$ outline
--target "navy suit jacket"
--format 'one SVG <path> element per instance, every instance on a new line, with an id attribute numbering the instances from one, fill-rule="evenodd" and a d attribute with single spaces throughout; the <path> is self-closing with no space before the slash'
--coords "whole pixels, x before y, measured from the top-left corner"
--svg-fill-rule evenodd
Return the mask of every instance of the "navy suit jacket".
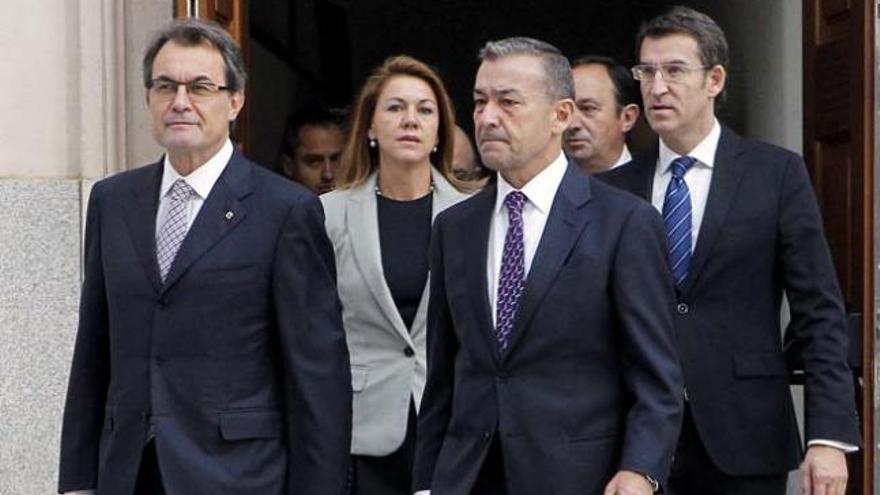
<path id="1" fill-rule="evenodd" d="M 163 162 L 115 175 L 94 185 L 87 214 L 84 271 L 79 324 L 63 422 L 59 491 L 96 488 L 98 494 L 132 493 L 145 440 L 152 435 L 167 493 L 258 495 L 343 494 L 350 440 L 351 406 L 350 372 L 337 295 L 333 250 L 326 235 L 321 204 L 315 196 L 246 160 L 236 152 L 206 199 L 181 246 L 164 284 L 160 280 L 155 251 L 155 224 Z"/>
<path id="2" fill-rule="evenodd" d="M 502 449 L 508 490 L 512 495 L 545 493 L 581 495 L 599 493 L 618 469 L 629 469 L 651 475 L 661 481 L 667 476 L 679 430 L 682 408 L 682 382 L 672 332 L 673 289 L 665 263 L 665 240 L 662 224 L 654 211 L 638 199 L 595 181 L 570 164 L 556 195 L 525 286 L 507 350 L 499 354 L 488 303 L 486 268 L 488 235 L 496 196 L 495 184 L 437 216 L 433 237 L 428 330 L 428 379 L 420 414 L 414 477 L 417 489 L 431 489 L 433 495 L 469 495 L 494 435 L 498 437 Z"/>
<path id="3" fill-rule="evenodd" d="M 718 145 L 707 203 L 689 275 L 678 295 L 675 316 L 677 339 L 691 411 L 699 434 L 715 464 L 729 475 L 751 475 L 777 473 L 796 468 L 802 451 L 789 388 L 789 376 L 781 342 L 780 305 L 784 290 L 792 310 L 787 336 L 798 350 L 806 372 L 805 430 L 807 441 L 815 438 L 859 444 L 851 371 L 846 364 L 847 344 L 844 307 L 825 237 L 818 207 L 803 160 L 797 154 L 765 143 L 743 139 L 724 126 Z M 656 151 L 597 177 L 650 201 L 657 159 Z"/>

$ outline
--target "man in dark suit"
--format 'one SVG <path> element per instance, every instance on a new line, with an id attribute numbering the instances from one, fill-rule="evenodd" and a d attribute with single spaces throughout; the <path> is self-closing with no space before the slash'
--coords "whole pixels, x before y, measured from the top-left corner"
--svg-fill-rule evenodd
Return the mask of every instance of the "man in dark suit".
<path id="1" fill-rule="evenodd" d="M 854 450 L 859 441 L 850 369 L 846 366 L 847 343 L 843 305 L 823 232 L 819 211 L 802 158 L 790 152 L 764 143 L 741 138 L 716 120 L 713 109 L 724 93 L 728 47 L 723 33 L 711 18 L 690 9 L 678 7 L 644 25 L 638 38 L 639 62 L 632 71 L 640 82 L 647 120 L 660 139 L 658 151 L 599 177 L 649 200 L 662 214 L 668 235 L 669 261 L 677 291 L 675 310 L 676 336 L 686 384 L 686 414 L 670 480 L 670 494 L 780 495 L 785 492 L 787 472 L 797 466 L 802 452 L 791 397 L 779 326 L 781 298 L 785 290 L 791 307 L 790 339 L 796 344 L 806 372 L 805 430 L 808 449 L 801 469 L 805 494 L 842 495 L 847 477 L 844 452 Z"/>
<path id="2" fill-rule="evenodd" d="M 114 176 L 95 184 L 89 200 L 80 319 L 63 422 L 59 491 L 122 495 L 136 494 L 323 495 L 343 493 L 348 460 L 351 414 L 350 372 L 335 283 L 334 255 L 324 229 L 320 201 L 308 191 L 246 160 L 230 143 L 229 127 L 244 103 L 245 76 L 241 55 L 234 41 L 218 26 L 195 20 L 176 21 L 156 36 L 144 58 L 147 99 L 157 141 L 168 151 L 160 162 Z"/>
<path id="3" fill-rule="evenodd" d="M 648 205 L 592 179 L 567 162 L 561 149 L 562 135 L 572 118 L 574 89 L 568 62 L 554 46 L 525 37 L 489 42 L 482 50 L 474 91 L 476 136 L 483 161 L 499 172 L 498 180 L 480 193 L 438 215 L 434 226 L 428 329 L 428 378 L 420 416 L 415 473 L 416 489 L 438 495 L 551 494 L 647 495 L 665 480 L 680 423 L 682 383 L 672 335 L 671 307 L 674 294 L 665 266 L 662 224 Z"/>

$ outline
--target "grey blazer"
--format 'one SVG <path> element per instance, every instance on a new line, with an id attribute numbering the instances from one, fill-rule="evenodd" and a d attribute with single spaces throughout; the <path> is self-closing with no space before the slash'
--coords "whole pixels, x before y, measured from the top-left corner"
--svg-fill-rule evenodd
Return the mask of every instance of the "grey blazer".
<path id="1" fill-rule="evenodd" d="M 398 312 L 384 277 L 381 258 L 375 186 L 376 177 L 373 173 L 363 185 L 354 188 L 334 191 L 321 196 L 325 212 L 327 232 L 335 250 L 338 290 L 343 309 L 343 320 L 350 354 L 353 396 L 353 424 L 351 453 L 357 455 L 385 456 L 393 452 L 404 442 L 411 396 L 418 411 L 426 379 L 426 319 L 428 292 L 426 284 L 410 333 L 405 326 Z M 467 197 L 449 184 L 437 170 L 431 169 L 435 186 L 431 217 Z"/>

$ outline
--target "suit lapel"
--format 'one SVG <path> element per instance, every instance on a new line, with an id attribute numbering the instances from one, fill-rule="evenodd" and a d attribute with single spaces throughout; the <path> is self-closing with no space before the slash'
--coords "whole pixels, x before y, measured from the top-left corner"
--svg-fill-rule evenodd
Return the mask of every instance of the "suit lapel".
<path id="1" fill-rule="evenodd" d="M 737 156 L 739 152 L 739 137 L 727 128 L 723 127 L 718 147 L 708 196 L 690 271 L 682 290 L 684 294 L 693 286 L 707 260 L 717 238 L 733 200 L 740 180 L 742 176 L 742 168 L 737 162 Z"/>
<path id="2" fill-rule="evenodd" d="M 377 201 L 375 193 L 375 174 L 372 174 L 364 184 L 354 190 L 346 206 L 346 215 L 347 229 L 350 233 L 352 248 L 356 262 L 376 303 L 388 321 L 397 333 L 407 342 L 411 342 L 411 338 L 398 311 L 386 281 L 381 258 Z"/>
<path id="3" fill-rule="evenodd" d="M 569 165 L 557 192 L 527 278 L 519 309 L 516 316 L 509 346 L 505 356 L 509 355 L 524 333 L 530 320 L 577 240 L 591 220 L 591 210 L 587 207 L 591 197 L 589 178 Z"/>
<path id="4" fill-rule="evenodd" d="M 235 152 L 203 204 L 184 240 L 171 266 L 161 291 L 166 293 L 200 257 L 242 222 L 248 213 L 240 200 L 253 192 L 252 171 L 239 152 Z"/>
<path id="5" fill-rule="evenodd" d="M 161 182 L 163 166 L 163 159 L 158 162 L 144 168 L 132 186 L 133 201 L 126 203 L 125 210 L 125 219 L 130 236 L 138 258 L 149 280 L 157 293 L 161 288 L 161 282 L 156 254 L 156 218 L 159 200 L 159 191 Z"/>
<path id="6" fill-rule="evenodd" d="M 461 246 L 461 252 L 453 257 L 447 252 L 447 266 L 452 265 L 450 258 L 454 259 L 455 266 L 460 267 L 455 271 L 458 279 L 464 282 L 464 293 L 470 305 L 477 324 L 476 328 L 483 329 L 482 337 L 495 360 L 499 358 L 497 341 L 495 337 L 488 294 L 487 268 L 488 238 L 497 191 L 494 181 L 488 185 L 469 202 L 464 221 L 457 223 L 456 236 L 449 244 Z"/>
<path id="7" fill-rule="evenodd" d="M 432 225 L 434 220 L 439 213 L 466 197 L 466 195 L 456 190 L 442 175 L 439 171 L 432 167 L 432 174 L 435 187 L 432 202 Z M 429 276 L 413 321 L 412 328 L 412 336 L 415 337 L 417 332 L 421 332 L 425 325 L 424 323 L 426 318 L 429 298 L 430 276 L 429 270 Z"/>

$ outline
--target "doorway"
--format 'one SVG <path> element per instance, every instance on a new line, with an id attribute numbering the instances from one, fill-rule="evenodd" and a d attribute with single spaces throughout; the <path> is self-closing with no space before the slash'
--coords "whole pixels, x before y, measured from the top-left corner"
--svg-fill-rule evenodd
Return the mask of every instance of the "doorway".
<path id="1" fill-rule="evenodd" d="M 471 86 L 477 66 L 476 52 L 485 41 L 515 35 L 533 36 L 554 44 L 571 57 L 589 53 L 609 55 L 629 66 L 634 62 L 633 39 L 640 23 L 676 3 L 691 6 L 714 17 L 728 34 L 731 57 L 728 101 L 718 117 L 740 134 L 774 143 L 805 155 L 823 211 L 827 233 L 850 315 L 852 351 L 863 432 L 863 450 L 851 457 L 849 493 L 873 494 L 874 464 L 874 352 L 875 244 L 880 251 L 880 240 L 874 242 L 874 192 L 875 134 L 874 83 L 875 3 L 864 0 L 813 0 L 776 2 L 688 0 L 679 2 L 638 0 L 563 1 L 548 10 L 546 0 L 438 0 L 430 2 L 396 2 L 392 0 L 264 0 L 249 2 L 245 0 L 177 1 L 179 14 L 189 9 L 211 19 L 220 11 L 245 48 L 250 77 L 245 119 L 237 134 L 248 156 L 268 167 L 275 163 L 287 117 L 306 105 L 346 107 L 367 73 L 387 56 L 405 52 L 434 66 L 444 78 L 456 108 L 457 120 L 470 132 Z M 797 402 L 802 392 L 796 385 L 792 390 Z M 793 480 L 788 493 L 799 493 Z"/>

